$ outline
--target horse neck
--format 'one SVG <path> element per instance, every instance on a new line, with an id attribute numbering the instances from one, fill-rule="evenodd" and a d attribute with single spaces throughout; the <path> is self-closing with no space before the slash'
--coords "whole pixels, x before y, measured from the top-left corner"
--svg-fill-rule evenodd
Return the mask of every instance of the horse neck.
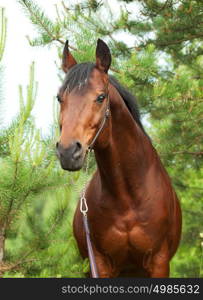
<path id="1" fill-rule="evenodd" d="M 125 190 L 131 198 L 136 192 L 136 188 L 139 188 L 142 183 L 143 185 L 143 180 L 151 164 L 155 157 L 153 148 L 149 139 L 140 127 L 136 123 L 123 100 L 115 89 L 114 89 L 110 96 L 111 118 L 110 116 L 108 127 L 108 144 L 104 147 L 103 145 L 107 135 L 104 130 L 98 139 L 95 145 L 95 155 L 102 185 L 102 189 L 110 193 L 115 196 L 120 196 Z"/>

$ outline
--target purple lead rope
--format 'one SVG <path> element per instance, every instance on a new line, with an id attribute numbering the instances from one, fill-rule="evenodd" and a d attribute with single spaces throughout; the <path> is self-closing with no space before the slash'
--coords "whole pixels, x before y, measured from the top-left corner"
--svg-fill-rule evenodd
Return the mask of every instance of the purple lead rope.
<path id="1" fill-rule="evenodd" d="M 87 243 L 88 253 L 90 264 L 90 266 L 92 278 L 98 278 L 98 272 L 95 260 L 95 257 L 93 252 L 92 245 L 90 237 L 89 225 L 88 224 L 87 215 L 84 215 L 83 213 L 83 219 L 84 227 L 86 235 L 86 239 Z"/>

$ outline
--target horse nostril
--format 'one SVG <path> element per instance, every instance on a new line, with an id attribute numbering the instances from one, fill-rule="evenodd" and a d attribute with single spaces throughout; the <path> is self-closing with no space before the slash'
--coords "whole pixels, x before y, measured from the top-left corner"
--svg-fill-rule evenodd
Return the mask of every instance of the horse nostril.
<path id="1" fill-rule="evenodd" d="M 57 141 L 56 146 L 57 149 L 59 145 L 59 144 Z"/>
<path id="2" fill-rule="evenodd" d="M 75 145 L 75 149 L 73 153 L 73 158 L 76 159 L 80 158 L 82 153 L 82 144 L 80 142 L 76 142 Z"/>
<path id="3" fill-rule="evenodd" d="M 82 146 L 80 142 L 76 142 L 76 149 L 79 150 L 83 147 Z"/>

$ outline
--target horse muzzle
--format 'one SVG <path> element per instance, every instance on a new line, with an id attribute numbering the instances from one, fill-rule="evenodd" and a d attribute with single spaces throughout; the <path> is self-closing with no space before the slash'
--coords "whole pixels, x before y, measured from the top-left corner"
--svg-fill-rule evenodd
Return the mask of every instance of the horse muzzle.
<path id="1" fill-rule="evenodd" d="M 56 144 L 57 154 L 58 157 L 60 161 L 61 167 L 65 170 L 72 171 L 76 171 L 81 169 L 83 165 L 84 161 L 84 157 L 83 153 L 84 153 L 82 145 L 79 141 L 73 141 L 69 147 L 65 148 L 59 143 Z"/>

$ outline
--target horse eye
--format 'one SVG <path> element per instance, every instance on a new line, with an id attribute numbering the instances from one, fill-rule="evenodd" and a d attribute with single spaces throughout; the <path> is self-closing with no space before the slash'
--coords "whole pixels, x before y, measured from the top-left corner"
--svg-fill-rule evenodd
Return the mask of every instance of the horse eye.
<path id="1" fill-rule="evenodd" d="M 97 102 L 102 103 L 103 101 L 106 97 L 106 95 L 104 94 L 102 94 L 98 96 L 96 100 Z"/>
<path id="2" fill-rule="evenodd" d="M 58 102 L 61 103 L 62 101 L 59 95 L 56 96 Z"/>

